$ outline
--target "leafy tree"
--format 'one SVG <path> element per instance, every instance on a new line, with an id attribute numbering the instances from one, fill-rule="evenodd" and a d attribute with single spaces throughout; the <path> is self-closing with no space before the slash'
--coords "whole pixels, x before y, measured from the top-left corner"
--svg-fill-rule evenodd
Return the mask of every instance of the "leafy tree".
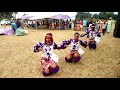
<path id="1" fill-rule="evenodd" d="M 93 14 L 92 18 L 98 19 L 96 18 L 98 18 L 98 14 Z"/>
<path id="2" fill-rule="evenodd" d="M 76 19 L 82 20 L 84 18 L 89 18 L 87 17 L 91 18 L 92 14 L 88 12 L 77 12 Z"/>

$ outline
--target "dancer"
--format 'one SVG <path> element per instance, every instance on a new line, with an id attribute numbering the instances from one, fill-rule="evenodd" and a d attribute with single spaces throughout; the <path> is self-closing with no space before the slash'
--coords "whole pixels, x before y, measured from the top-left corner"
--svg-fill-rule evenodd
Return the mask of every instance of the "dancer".
<path id="1" fill-rule="evenodd" d="M 95 29 L 95 25 L 93 23 L 91 26 L 91 29 L 87 30 L 88 31 L 84 34 L 81 34 L 81 37 L 84 37 L 86 34 L 88 38 L 89 38 L 88 43 L 89 48 L 92 49 L 96 49 L 96 44 L 99 44 L 100 40 L 100 38 L 101 36 L 99 31 Z"/>
<path id="2" fill-rule="evenodd" d="M 53 43 L 53 37 L 51 33 L 47 33 L 49 34 L 46 34 L 45 38 L 45 42 L 44 43 L 38 42 L 37 45 L 34 46 L 34 52 L 37 52 L 42 51 L 42 59 L 40 60 L 43 67 L 43 74 L 44 76 L 48 76 L 52 74 L 53 73 L 57 73 L 59 70 L 59 66 L 57 64 L 59 59 L 57 55 L 53 53 L 54 48 L 55 49 L 59 49 L 58 50 L 60 49 L 60 45 L 59 47 L 54 41 Z"/>
<path id="3" fill-rule="evenodd" d="M 82 56 L 85 52 L 80 48 L 80 45 L 86 48 L 87 46 L 87 41 L 79 40 L 80 33 L 79 35 L 79 33 L 75 33 L 74 35 L 74 39 L 71 39 L 63 41 L 62 45 L 61 46 L 62 49 L 68 48 L 67 47 L 70 43 L 71 45 L 71 47 L 69 52 L 68 52 L 66 57 L 65 58 L 66 62 L 73 62 L 71 61 L 78 62 L 81 58 L 81 54 Z"/>

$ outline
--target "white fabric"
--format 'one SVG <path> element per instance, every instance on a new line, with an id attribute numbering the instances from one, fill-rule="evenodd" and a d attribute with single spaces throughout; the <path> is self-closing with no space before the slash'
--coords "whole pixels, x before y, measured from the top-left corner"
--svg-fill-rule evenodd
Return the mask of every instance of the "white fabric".
<path id="1" fill-rule="evenodd" d="M 95 37 L 96 44 L 99 44 L 100 42 L 100 37 L 95 36 L 97 37 Z"/>
<path id="2" fill-rule="evenodd" d="M 89 26 L 90 28 L 92 24 L 89 24 Z"/>
<path id="3" fill-rule="evenodd" d="M 80 47 L 78 51 L 80 55 L 81 56 L 85 53 Z"/>
<path id="4" fill-rule="evenodd" d="M 96 37 L 97 36 L 95 32 L 96 31 L 90 31 L 89 36 L 91 39 Z M 92 36 L 92 34 L 93 34 L 93 35 Z"/>
<path id="5" fill-rule="evenodd" d="M 55 54 L 54 53 L 51 55 L 51 59 L 56 62 L 58 63 L 59 57 Z"/>
<path id="6" fill-rule="evenodd" d="M 78 42 L 73 42 L 75 41 L 71 42 L 71 46 L 70 49 L 73 50 L 73 46 L 75 45 L 76 46 L 74 50 L 78 50 L 80 46 L 80 43 Z"/>
<path id="7" fill-rule="evenodd" d="M 26 30 L 24 30 L 26 35 L 27 33 L 28 35 L 28 31 Z"/>
<path id="8" fill-rule="evenodd" d="M 54 53 L 53 52 L 53 45 L 49 46 L 44 45 L 43 48 L 42 57 L 47 58 L 48 58 L 47 52 L 48 54 L 49 52 L 51 59 L 52 60 L 58 63 L 59 57 Z M 46 49 L 46 50 L 45 51 L 45 49 Z"/>
<path id="9" fill-rule="evenodd" d="M 80 45 L 81 47 L 80 42 L 73 42 L 75 41 L 71 42 L 71 46 L 70 49 L 73 50 L 73 46 L 75 45 L 76 46 L 74 50 L 78 50 L 79 54 L 82 55 L 85 53 L 80 47 Z"/>
<path id="10" fill-rule="evenodd" d="M 6 33 L 4 29 L 1 28 L 0 30 L 0 34 L 5 34 Z"/>

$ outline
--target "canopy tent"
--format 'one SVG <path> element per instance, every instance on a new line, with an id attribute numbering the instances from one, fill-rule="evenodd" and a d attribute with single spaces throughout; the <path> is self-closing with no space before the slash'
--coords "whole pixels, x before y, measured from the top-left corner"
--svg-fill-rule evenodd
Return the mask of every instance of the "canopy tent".
<path id="1" fill-rule="evenodd" d="M 30 16 L 26 15 L 28 16 L 22 16 L 19 18 L 24 20 L 25 19 L 29 19 L 35 16 Z"/>
<path id="2" fill-rule="evenodd" d="M 59 14 L 49 17 L 51 19 L 59 19 L 59 30 L 60 28 L 60 19 L 69 19 L 70 17 L 68 15 Z"/>
<path id="3" fill-rule="evenodd" d="M 42 19 L 42 17 L 34 16 L 36 17 L 32 17 L 28 19 L 30 20 L 33 20 Z"/>
<path id="4" fill-rule="evenodd" d="M 66 19 L 71 18 L 67 15 L 59 14 L 58 15 L 54 15 L 54 16 L 48 18 L 57 19 Z"/>
<path id="5" fill-rule="evenodd" d="M 36 16 L 29 19 L 30 20 L 35 20 L 37 22 L 37 20 L 39 19 L 43 20 L 48 19 L 50 18 L 43 16 L 45 17 Z M 36 24 L 36 30 L 38 26 L 37 27 L 37 23 Z"/>
<path id="6" fill-rule="evenodd" d="M 41 20 L 45 19 L 49 19 L 49 17 L 43 16 L 36 16 L 29 18 L 29 20 L 32 20 L 43 19 Z"/>

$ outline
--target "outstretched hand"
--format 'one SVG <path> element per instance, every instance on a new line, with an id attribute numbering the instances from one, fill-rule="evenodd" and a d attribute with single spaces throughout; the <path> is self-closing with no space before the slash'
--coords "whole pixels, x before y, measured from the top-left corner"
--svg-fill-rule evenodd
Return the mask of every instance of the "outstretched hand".
<path id="1" fill-rule="evenodd" d="M 57 49 L 60 50 L 62 48 L 58 46 Z"/>
<path id="2" fill-rule="evenodd" d="M 39 52 L 40 51 L 44 50 L 42 48 L 38 48 Z"/>
<path id="3" fill-rule="evenodd" d="M 84 37 L 83 33 L 82 35 L 81 33 L 80 37 Z"/>
<path id="4" fill-rule="evenodd" d="M 87 41 L 85 41 L 85 44 L 87 44 Z"/>
<path id="5" fill-rule="evenodd" d="M 68 45 L 66 44 L 64 45 L 65 49 Z"/>

